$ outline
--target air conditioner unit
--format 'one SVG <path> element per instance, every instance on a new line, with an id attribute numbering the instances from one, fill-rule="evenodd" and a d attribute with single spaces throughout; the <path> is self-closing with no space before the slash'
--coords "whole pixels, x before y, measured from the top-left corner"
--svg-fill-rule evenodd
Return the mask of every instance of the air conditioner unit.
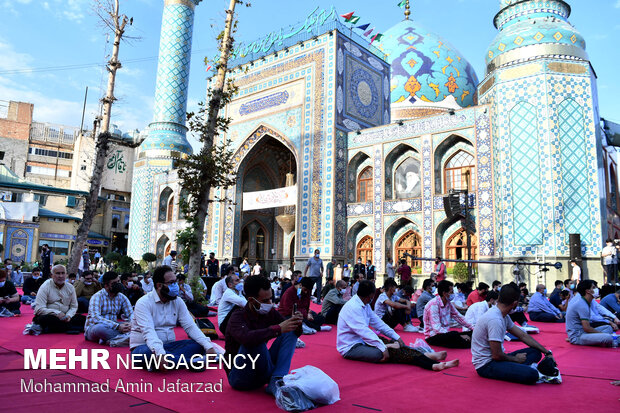
<path id="1" fill-rule="evenodd" d="M 76 197 L 72 196 L 67 196 L 67 200 L 66 205 L 68 207 L 75 208 L 77 205 L 77 201 Z"/>

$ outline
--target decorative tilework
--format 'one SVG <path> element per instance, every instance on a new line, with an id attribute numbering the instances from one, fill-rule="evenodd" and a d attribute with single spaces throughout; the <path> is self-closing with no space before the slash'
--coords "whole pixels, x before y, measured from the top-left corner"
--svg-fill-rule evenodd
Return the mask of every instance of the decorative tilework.
<path id="1" fill-rule="evenodd" d="M 373 194 L 374 200 L 374 235 L 373 239 L 374 245 L 374 265 L 378 268 L 382 268 L 383 262 L 383 256 L 382 252 L 383 246 L 383 240 L 382 219 L 381 215 L 382 207 L 383 159 L 382 149 L 380 145 L 375 147 L 373 159 L 374 165 L 374 190 Z"/>
<path id="2" fill-rule="evenodd" d="M 373 206 L 372 202 L 367 202 L 365 203 L 351 203 L 347 204 L 347 214 L 346 212 L 347 217 L 351 217 L 365 215 L 373 215 Z"/>
<path id="3" fill-rule="evenodd" d="M 245 103 L 240 106 L 239 113 L 242 116 L 250 114 L 259 111 L 284 104 L 288 101 L 289 95 L 288 91 L 284 91 L 282 92 L 278 92 L 258 99 Z"/>
<path id="4" fill-rule="evenodd" d="M 433 257 L 433 222 L 432 211 L 433 207 L 432 202 L 432 158 L 432 140 L 430 135 L 426 135 L 422 137 L 422 154 L 423 172 L 422 176 L 423 188 L 422 194 L 423 224 L 422 243 L 423 247 L 422 252 L 423 257 L 428 258 Z M 422 264 L 423 271 L 429 273 L 432 271 L 432 261 L 424 261 Z"/>
<path id="5" fill-rule="evenodd" d="M 496 255 L 495 242 L 494 204 L 493 187 L 493 157 L 489 113 L 489 107 L 477 110 L 475 134 L 475 144 L 476 148 L 477 172 L 476 194 L 470 194 L 470 205 L 478 207 L 472 212 L 479 218 L 474 220 L 477 227 L 478 247 L 479 251 L 478 256 L 485 256 L 490 257 Z"/>
<path id="6" fill-rule="evenodd" d="M 383 213 L 386 214 L 398 213 L 409 212 L 419 212 L 422 210 L 421 205 L 422 203 L 421 198 L 413 198 L 409 199 L 401 199 L 393 201 L 383 201 Z"/>

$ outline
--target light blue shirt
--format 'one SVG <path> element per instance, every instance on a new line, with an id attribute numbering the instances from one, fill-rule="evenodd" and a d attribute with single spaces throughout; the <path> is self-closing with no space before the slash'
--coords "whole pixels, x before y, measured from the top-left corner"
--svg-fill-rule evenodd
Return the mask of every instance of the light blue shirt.
<path id="1" fill-rule="evenodd" d="M 618 301 L 616 294 L 611 293 L 613 294 L 609 294 L 603 298 L 600 302 L 601 305 L 608 310 L 613 313 L 620 313 L 620 304 Z"/>
<path id="2" fill-rule="evenodd" d="M 528 312 L 541 312 L 548 313 L 556 315 L 560 315 L 560 311 L 550 303 L 548 299 L 540 292 L 536 292 L 531 298 L 528 307 Z"/>

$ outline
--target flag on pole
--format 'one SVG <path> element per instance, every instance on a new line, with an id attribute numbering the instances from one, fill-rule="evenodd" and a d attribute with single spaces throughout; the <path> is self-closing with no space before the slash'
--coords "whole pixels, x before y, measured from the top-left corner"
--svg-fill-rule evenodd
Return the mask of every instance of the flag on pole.
<path id="1" fill-rule="evenodd" d="M 351 13 L 344 14 L 339 17 L 343 17 L 347 23 L 353 16 L 354 12 L 349 12 Z"/>
<path id="2" fill-rule="evenodd" d="M 348 22 L 352 24 L 356 24 L 360 19 L 361 18 L 357 16 L 353 16 Z"/>
<path id="3" fill-rule="evenodd" d="M 407 0 L 403 0 L 399 2 L 398 5 L 399 7 L 404 8 L 407 2 Z"/>
<path id="4" fill-rule="evenodd" d="M 363 35 L 366 37 L 368 36 L 372 33 L 375 28 L 374 27 L 364 33 Z"/>
<path id="5" fill-rule="evenodd" d="M 355 27 L 357 28 L 355 29 L 365 30 L 369 27 L 369 23 L 365 24 Z"/>
<path id="6" fill-rule="evenodd" d="M 379 33 L 376 34 L 376 35 L 372 37 L 370 44 L 372 44 L 375 40 L 379 41 L 383 36 L 383 34 Z"/>

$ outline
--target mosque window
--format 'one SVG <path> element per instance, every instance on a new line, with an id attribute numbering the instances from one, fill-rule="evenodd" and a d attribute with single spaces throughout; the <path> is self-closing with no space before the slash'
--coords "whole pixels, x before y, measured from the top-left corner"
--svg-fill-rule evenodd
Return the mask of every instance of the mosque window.
<path id="1" fill-rule="evenodd" d="M 422 253 L 422 243 L 421 236 L 416 232 L 409 230 L 399 238 L 395 245 L 396 257 L 395 257 L 398 261 L 404 257 L 404 253 L 410 254 L 416 257 L 421 257 Z M 409 266 L 415 268 L 421 267 L 421 261 L 414 261 L 409 257 L 405 257 L 406 261 Z"/>
<path id="2" fill-rule="evenodd" d="M 368 236 L 364 236 L 359 242 L 357 246 L 357 258 L 361 258 L 363 263 L 366 263 L 368 260 L 373 261 L 373 241 L 372 237 Z"/>
<path id="3" fill-rule="evenodd" d="M 617 211 L 617 177 L 615 169 L 613 166 L 610 166 L 610 174 L 609 181 L 610 179 L 609 192 L 609 196 L 608 203 L 610 207 L 613 211 Z"/>
<path id="4" fill-rule="evenodd" d="M 446 256 L 448 259 L 467 260 L 467 234 L 462 228 L 450 236 L 446 243 Z M 476 235 L 471 235 L 471 259 L 476 260 L 477 256 L 478 245 Z M 447 262 L 447 267 L 453 267 L 455 263 L 451 262 Z"/>
<path id="5" fill-rule="evenodd" d="M 169 200 L 173 197 L 173 193 L 171 188 L 167 187 L 161 192 L 159 199 L 158 222 L 167 222 L 172 220 L 171 219 L 167 219 L 172 216 L 169 213 Z"/>
<path id="6" fill-rule="evenodd" d="M 258 258 L 266 259 L 265 258 L 265 235 L 263 230 L 262 228 L 257 231 L 256 240 L 256 254 Z"/>
<path id="7" fill-rule="evenodd" d="M 373 168 L 369 166 L 364 169 L 360 174 L 358 178 L 358 202 L 371 202 L 373 195 L 373 178 L 372 174 Z"/>
<path id="8" fill-rule="evenodd" d="M 473 157 L 470 153 L 460 150 L 448 160 L 445 165 L 445 174 L 446 192 L 452 189 L 457 190 L 463 190 L 467 188 L 471 191 L 475 189 L 474 182 L 475 184 L 475 166 Z"/>
<path id="9" fill-rule="evenodd" d="M 174 199 L 174 196 L 171 196 L 168 201 L 167 207 L 166 222 L 171 222 L 173 219 Z"/>

